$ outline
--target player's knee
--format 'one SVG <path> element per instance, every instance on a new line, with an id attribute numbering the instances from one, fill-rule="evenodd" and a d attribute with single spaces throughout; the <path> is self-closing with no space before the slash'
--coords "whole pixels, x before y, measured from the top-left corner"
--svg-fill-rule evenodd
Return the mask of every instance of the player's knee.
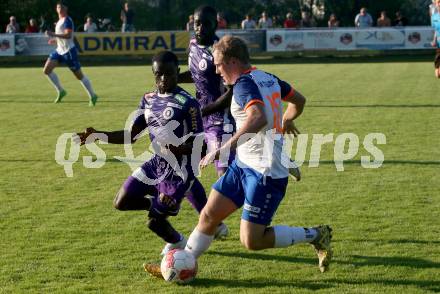
<path id="1" fill-rule="evenodd" d="M 127 210 L 125 209 L 124 200 L 125 196 L 124 198 L 125 191 L 124 191 L 121 189 L 116 195 L 113 202 L 113 205 L 115 209 L 123 211 L 123 210 Z"/>
<path id="2" fill-rule="evenodd" d="M 439 78 L 440 80 L 440 69 L 436 69 L 435 74 L 436 78 Z"/>
<path id="3" fill-rule="evenodd" d="M 52 71 L 51 69 L 45 67 L 43 70 L 43 72 L 45 75 L 49 75 Z"/>

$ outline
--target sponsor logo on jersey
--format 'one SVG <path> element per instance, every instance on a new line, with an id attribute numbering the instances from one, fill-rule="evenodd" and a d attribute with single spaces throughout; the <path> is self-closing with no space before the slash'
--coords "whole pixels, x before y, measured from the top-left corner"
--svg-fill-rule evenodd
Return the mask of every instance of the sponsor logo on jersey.
<path id="1" fill-rule="evenodd" d="M 169 102 L 167 104 L 168 107 L 171 107 L 179 109 L 183 109 L 184 108 L 180 105 L 175 103 Z"/>
<path id="2" fill-rule="evenodd" d="M 187 98 L 184 96 L 180 94 L 177 94 L 174 96 L 176 100 L 182 104 L 183 104 L 186 102 Z"/>
<path id="3" fill-rule="evenodd" d="M 276 82 L 272 80 L 268 80 L 266 81 L 259 81 L 257 82 L 260 87 L 264 88 L 264 87 L 268 88 L 272 87 L 275 83 Z"/>
<path id="4" fill-rule="evenodd" d="M 163 112 L 163 116 L 165 119 L 169 119 L 174 115 L 174 111 L 172 107 L 166 107 L 164 111 Z"/>
<path id="5" fill-rule="evenodd" d="M 205 59 L 201 59 L 198 65 L 198 66 L 201 71 L 205 71 L 207 68 L 207 61 Z"/>
<path id="6" fill-rule="evenodd" d="M 251 212 L 258 213 L 261 211 L 261 208 L 249 205 L 250 204 L 245 204 L 243 208 L 243 209 L 247 210 Z"/>
<path id="7" fill-rule="evenodd" d="M 197 113 L 198 113 L 196 108 L 195 107 L 191 107 L 189 110 L 189 112 L 191 116 L 191 124 L 192 130 L 196 130 L 198 125 L 197 122 Z"/>

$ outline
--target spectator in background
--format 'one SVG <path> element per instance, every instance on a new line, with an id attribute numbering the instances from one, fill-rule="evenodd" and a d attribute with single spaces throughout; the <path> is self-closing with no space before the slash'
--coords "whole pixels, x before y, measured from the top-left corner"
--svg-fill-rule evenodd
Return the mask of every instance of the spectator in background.
<path id="1" fill-rule="evenodd" d="M 13 33 L 18 33 L 20 32 L 20 28 L 18 22 L 17 24 L 15 16 L 10 16 L 9 21 L 10 19 L 10 21 L 6 27 L 6 33 L 15 34 Z"/>
<path id="2" fill-rule="evenodd" d="M 315 21 L 310 16 L 309 12 L 305 11 L 302 11 L 301 14 L 300 27 L 304 27 L 306 28 L 311 27 L 315 27 Z"/>
<path id="3" fill-rule="evenodd" d="M 133 32 L 135 31 L 134 22 L 134 15 L 135 15 L 134 11 L 130 8 L 129 9 L 129 4 L 127 1 L 124 5 L 124 7 L 121 11 L 120 20 L 121 18 L 122 24 L 122 32 Z"/>
<path id="4" fill-rule="evenodd" d="M 91 33 L 96 32 L 98 29 L 96 23 L 93 22 L 93 18 L 91 16 L 87 16 L 86 21 L 84 25 L 84 32 Z"/>
<path id="5" fill-rule="evenodd" d="M 272 26 L 273 28 L 277 28 L 282 27 L 282 24 L 279 17 L 277 15 L 273 15 L 275 16 L 272 16 Z"/>
<path id="6" fill-rule="evenodd" d="M 284 22 L 283 27 L 286 28 L 296 28 L 297 26 L 297 24 L 293 18 L 293 15 L 290 11 L 286 16 L 286 20 Z"/>
<path id="7" fill-rule="evenodd" d="M 400 11 L 397 11 L 395 15 L 396 15 L 396 17 L 393 22 L 393 26 L 407 26 L 408 22 L 408 21 L 406 17 L 402 15 Z"/>
<path id="8" fill-rule="evenodd" d="M 193 14 L 189 15 L 188 20 L 188 22 L 186 24 L 186 31 L 193 31 L 194 29 L 194 16 Z"/>
<path id="9" fill-rule="evenodd" d="M 241 28 L 245 30 L 250 29 L 255 29 L 256 27 L 256 22 L 252 19 L 252 15 L 251 14 L 247 14 L 245 19 L 243 20 L 241 24 Z"/>
<path id="10" fill-rule="evenodd" d="M 339 27 L 340 23 L 335 14 L 333 13 L 332 13 L 329 18 L 328 23 L 328 27 L 331 28 Z"/>
<path id="11" fill-rule="evenodd" d="M 35 19 L 31 18 L 29 21 L 29 23 L 26 28 L 25 31 L 25 33 L 37 33 L 39 32 L 39 28 L 37 24 Z"/>
<path id="12" fill-rule="evenodd" d="M 39 32 L 41 33 L 45 33 L 46 31 L 50 30 L 50 28 L 48 24 L 44 15 L 41 15 L 40 18 Z"/>
<path id="13" fill-rule="evenodd" d="M 355 20 L 354 22 L 356 27 L 361 28 L 365 28 L 372 27 L 373 25 L 373 20 L 370 14 L 368 13 L 366 8 L 364 7 L 362 7 L 359 14 L 356 15 Z"/>
<path id="14" fill-rule="evenodd" d="M 99 30 L 105 32 L 112 32 L 116 31 L 116 29 L 112 23 L 110 18 L 106 18 L 102 19 L 98 19 L 99 23 Z"/>
<path id="15" fill-rule="evenodd" d="M 268 18 L 266 11 L 262 12 L 261 17 L 258 22 L 258 27 L 261 29 L 266 29 L 271 28 L 273 27 L 273 23 L 271 18 Z"/>
<path id="16" fill-rule="evenodd" d="M 379 18 L 377 20 L 377 27 L 390 27 L 391 25 L 391 20 L 387 17 L 386 12 L 387 11 L 382 11 Z"/>
<path id="17" fill-rule="evenodd" d="M 217 12 L 217 29 L 227 29 L 227 22 L 223 15 L 219 12 L 218 14 Z"/>

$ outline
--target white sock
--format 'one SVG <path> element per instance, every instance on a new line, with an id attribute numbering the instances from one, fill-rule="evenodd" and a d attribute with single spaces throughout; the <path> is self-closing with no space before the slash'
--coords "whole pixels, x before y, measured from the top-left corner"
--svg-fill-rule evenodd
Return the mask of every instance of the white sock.
<path id="1" fill-rule="evenodd" d="M 315 229 L 299 227 L 279 226 L 274 226 L 275 239 L 275 243 L 274 247 L 287 247 L 295 244 L 302 243 L 308 243 L 312 242 L 316 238 L 318 234 Z"/>
<path id="2" fill-rule="evenodd" d="M 208 235 L 201 232 L 196 229 L 194 229 L 194 230 L 189 237 L 186 245 L 185 250 L 186 250 L 192 253 L 196 259 L 203 253 L 208 249 L 214 238 L 214 236 L 212 235 Z"/>
<path id="3" fill-rule="evenodd" d="M 55 88 L 58 91 L 56 92 L 60 92 L 64 89 L 63 88 L 60 83 L 58 76 L 53 72 L 52 72 L 47 75 L 47 76 L 50 82 Z"/>
<path id="4" fill-rule="evenodd" d="M 84 75 L 82 80 L 80 81 L 82 85 L 86 91 L 90 98 L 95 95 L 95 94 L 93 90 L 92 86 L 89 79 Z"/>

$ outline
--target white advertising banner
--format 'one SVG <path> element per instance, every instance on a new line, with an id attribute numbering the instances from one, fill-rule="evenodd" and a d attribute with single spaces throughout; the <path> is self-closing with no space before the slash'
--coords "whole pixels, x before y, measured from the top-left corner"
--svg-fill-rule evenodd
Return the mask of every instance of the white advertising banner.
<path id="1" fill-rule="evenodd" d="M 300 51 L 307 50 L 360 50 L 364 49 L 371 50 L 420 49 L 425 49 L 430 48 L 430 42 L 432 41 L 433 31 L 432 27 L 415 27 L 397 28 L 392 27 L 390 28 L 373 28 L 367 29 L 339 28 L 341 29 L 301 30 L 279 29 L 266 31 L 266 48 L 268 52 Z"/>
<path id="2" fill-rule="evenodd" d="M 398 49 L 405 49 L 405 29 L 384 28 L 386 29 L 364 29 L 356 31 L 356 38 L 355 36 L 356 44 L 357 49 L 371 49 L 375 50 Z"/>
<path id="3" fill-rule="evenodd" d="M 406 36 L 405 43 L 405 47 L 408 49 L 414 49 L 425 48 L 427 49 L 432 47 L 431 43 L 433 39 L 434 31 L 433 29 L 425 29 L 423 30 L 415 28 L 408 28 L 405 30 Z"/>
<path id="4" fill-rule="evenodd" d="M 38 56 L 42 56 L 47 55 L 54 50 L 56 46 L 48 44 L 48 37 L 43 34 L 16 34 L 16 55 Z"/>
<path id="5" fill-rule="evenodd" d="M 0 56 L 14 56 L 15 54 L 15 39 L 13 34 L 0 34 Z"/>

